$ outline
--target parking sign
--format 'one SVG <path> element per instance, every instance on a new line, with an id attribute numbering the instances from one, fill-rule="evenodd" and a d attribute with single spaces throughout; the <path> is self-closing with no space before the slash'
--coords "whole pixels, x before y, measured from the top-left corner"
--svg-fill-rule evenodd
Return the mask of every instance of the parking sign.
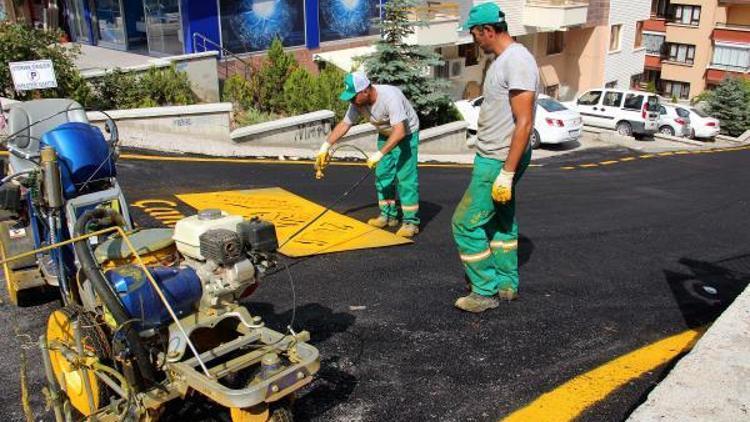
<path id="1" fill-rule="evenodd" d="M 53 65 L 50 59 L 42 60 L 18 62 L 10 62 L 9 66 L 16 91 L 21 91 L 37 89 L 56 88 L 57 83 Z"/>

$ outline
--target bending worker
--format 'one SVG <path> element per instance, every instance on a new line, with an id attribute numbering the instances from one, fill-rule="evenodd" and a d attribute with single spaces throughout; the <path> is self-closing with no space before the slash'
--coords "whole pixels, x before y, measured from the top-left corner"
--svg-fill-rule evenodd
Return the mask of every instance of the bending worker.
<path id="1" fill-rule="evenodd" d="M 368 224 L 380 228 L 395 227 L 399 224 L 396 203 L 396 195 L 398 191 L 404 222 L 395 234 L 411 238 L 419 232 L 419 220 L 418 216 L 419 204 L 417 164 L 418 160 L 419 128 L 419 119 L 412 106 L 399 88 L 388 85 L 372 85 L 364 73 L 350 73 L 345 76 L 345 89 L 339 98 L 350 103 L 348 110 L 343 120 L 337 124 L 321 147 L 316 158 L 315 168 L 320 171 L 325 167 L 329 159 L 329 148 L 338 142 L 358 120 L 360 115 L 378 129 L 377 151 L 369 156 L 366 164 L 375 171 L 375 182 L 380 212 L 378 216 L 369 220 Z"/>
<path id="2" fill-rule="evenodd" d="M 464 27 L 469 29 L 475 43 L 487 54 L 494 54 L 495 58 L 488 69 L 483 86 L 484 99 L 479 116 L 475 158 L 470 184 L 454 213 L 452 223 L 454 238 L 471 286 L 471 293 L 455 301 L 455 306 L 468 312 L 480 312 L 499 306 L 499 300 L 514 300 L 517 296 L 519 279 L 517 254 L 518 228 L 515 217 L 516 184 L 529 163 L 531 156 L 529 138 L 532 131 L 539 78 L 536 62 L 528 50 L 514 41 L 508 33 L 504 14 L 496 3 L 484 3 L 472 7 Z"/>

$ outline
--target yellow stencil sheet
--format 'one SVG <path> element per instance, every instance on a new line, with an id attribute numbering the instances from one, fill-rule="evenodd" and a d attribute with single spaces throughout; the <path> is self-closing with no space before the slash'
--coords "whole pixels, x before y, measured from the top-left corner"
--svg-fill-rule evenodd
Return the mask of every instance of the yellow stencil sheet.
<path id="1" fill-rule="evenodd" d="M 180 200 L 198 210 L 209 208 L 217 208 L 234 215 L 241 215 L 246 218 L 257 217 L 275 223 L 279 245 L 324 211 L 324 207 L 280 188 L 261 189 L 176 195 Z M 279 250 L 283 254 L 292 257 L 297 257 L 352 250 L 390 246 L 411 243 L 411 241 L 333 211 L 329 211 Z"/>

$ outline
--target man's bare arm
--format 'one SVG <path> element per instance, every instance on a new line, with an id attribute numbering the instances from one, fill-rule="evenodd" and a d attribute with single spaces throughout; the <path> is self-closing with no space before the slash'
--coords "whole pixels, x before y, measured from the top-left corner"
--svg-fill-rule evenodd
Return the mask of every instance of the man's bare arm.
<path id="1" fill-rule="evenodd" d="M 328 136 L 326 141 L 331 145 L 335 145 L 348 131 L 351 127 L 351 125 L 343 120 L 337 124 L 332 131 Z"/>
<path id="2" fill-rule="evenodd" d="M 404 139 L 405 135 L 405 126 L 404 122 L 400 122 L 393 126 L 392 129 L 391 135 L 390 135 L 380 151 L 384 155 L 391 151 L 400 141 Z"/>
<path id="3" fill-rule="evenodd" d="M 535 102 L 535 93 L 532 91 L 525 91 L 513 90 L 510 94 L 510 103 L 515 122 L 515 128 L 512 135 L 510 149 L 503 168 L 507 171 L 514 172 L 516 171 L 523 155 L 526 150 L 531 132 L 533 129 L 533 121 Z"/>

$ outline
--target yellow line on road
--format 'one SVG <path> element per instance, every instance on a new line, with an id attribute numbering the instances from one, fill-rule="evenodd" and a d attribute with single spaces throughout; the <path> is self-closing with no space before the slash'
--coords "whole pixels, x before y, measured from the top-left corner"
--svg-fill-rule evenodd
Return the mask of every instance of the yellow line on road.
<path id="1" fill-rule="evenodd" d="M 528 405 L 514 412 L 502 420 L 505 422 L 540 421 L 547 422 L 570 421 L 576 418 L 590 406 L 600 401 L 628 382 L 667 363 L 681 354 L 691 349 L 706 329 L 702 328 L 684 332 L 661 340 L 615 359 L 593 370 L 578 376 L 553 390 L 544 394 Z"/>
<path id="2" fill-rule="evenodd" d="M 598 167 L 599 165 L 594 163 L 592 164 L 583 164 L 578 167 L 587 168 Z"/>
<path id="3" fill-rule="evenodd" d="M 653 154 L 646 154 L 638 156 L 641 158 L 647 159 L 648 158 L 652 158 L 656 156 Z"/>
<path id="4" fill-rule="evenodd" d="M 619 162 L 616 160 L 611 160 L 607 161 L 603 161 L 598 164 L 605 165 L 609 165 L 616 164 Z"/>
<path id="5" fill-rule="evenodd" d="M 574 166 L 564 166 L 566 167 L 561 167 L 561 169 L 566 170 L 574 170 L 577 168 Z"/>
<path id="6" fill-rule="evenodd" d="M 623 162 L 633 161 L 637 159 L 636 157 L 623 157 L 625 158 L 621 158 L 620 161 Z"/>

